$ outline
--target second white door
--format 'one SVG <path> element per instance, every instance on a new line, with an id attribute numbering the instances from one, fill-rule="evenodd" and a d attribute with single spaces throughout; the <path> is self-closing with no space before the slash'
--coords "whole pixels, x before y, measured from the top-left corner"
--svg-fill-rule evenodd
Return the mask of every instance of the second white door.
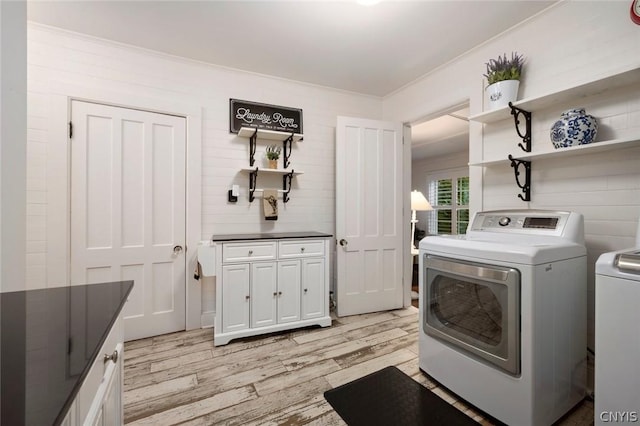
<path id="1" fill-rule="evenodd" d="M 385 122 L 349 117 L 338 117 L 336 133 L 336 235 L 338 246 L 336 251 L 337 267 L 337 314 L 342 316 L 402 308 L 403 304 L 404 242 L 405 223 L 403 216 L 403 127 L 401 123 Z"/>
<path id="2" fill-rule="evenodd" d="M 80 101 L 73 101 L 71 106 L 73 133 L 71 140 L 71 285 L 134 279 L 135 285 L 124 310 L 126 341 L 168 333 L 185 329 L 185 222 L 185 178 L 186 118 Z"/>

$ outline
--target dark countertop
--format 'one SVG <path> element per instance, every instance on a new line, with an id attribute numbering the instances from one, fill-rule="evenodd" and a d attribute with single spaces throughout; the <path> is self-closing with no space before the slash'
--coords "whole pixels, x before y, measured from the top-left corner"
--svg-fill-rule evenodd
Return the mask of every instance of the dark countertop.
<path id="1" fill-rule="evenodd" d="M 245 240 L 283 239 L 317 238 L 328 238 L 334 235 L 312 231 L 309 232 L 293 232 L 271 233 L 262 233 L 240 234 L 218 235 L 214 235 L 211 240 L 213 242 L 223 242 Z"/>
<path id="2" fill-rule="evenodd" d="M 116 282 L 13 292 L 0 293 L 0 424 L 13 426 L 28 425 L 58 425 L 63 420 L 81 385 L 123 306 L 133 286 L 133 281 Z"/>

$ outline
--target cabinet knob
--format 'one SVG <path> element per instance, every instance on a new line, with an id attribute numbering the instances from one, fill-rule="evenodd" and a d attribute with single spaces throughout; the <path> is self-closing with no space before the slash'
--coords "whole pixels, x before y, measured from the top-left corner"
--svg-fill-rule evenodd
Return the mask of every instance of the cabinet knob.
<path id="1" fill-rule="evenodd" d="M 110 361 L 112 361 L 115 363 L 116 363 L 118 358 L 118 354 L 117 350 L 114 350 L 114 351 L 111 355 L 105 354 L 103 358 L 103 362 L 106 363 Z"/>
<path id="2" fill-rule="evenodd" d="M 341 239 L 340 238 L 339 243 L 342 246 L 346 246 L 348 244 L 347 240 L 343 239 Z"/>
<path id="3" fill-rule="evenodd" d="M 247 294 L 245 297 L 245 300 L 249 300 L 250 298 L 249 294 L 248 296 Z"/>
<path id="4" fill-rule="evenodd" d="M 249 250 L 248 252 L 249 256 L 253 254 L 253 250 Z"/>
<path id="5" fill-rule="evenodd" d="M 305 251 L 305 247 L 301 247 L 301 252 L 304 252 Z"/>
<path id="6" fill-rule="evenodd" d="M 304 293 L 307 293 L 308 291 L 308 290 L 306 287 L 304 290 Z"/>
<path id="7" fill-rule="evenodd" d="M 276 291 L 275 293 L 274 291 L 273 296 L 277 296 L 278 295 Z"/>
<path id="8" fill-rule="evenodd" d="M 278 291 L 278 295 L 281 296 L 282 294 L 281 290 L 279 293 Z"/>

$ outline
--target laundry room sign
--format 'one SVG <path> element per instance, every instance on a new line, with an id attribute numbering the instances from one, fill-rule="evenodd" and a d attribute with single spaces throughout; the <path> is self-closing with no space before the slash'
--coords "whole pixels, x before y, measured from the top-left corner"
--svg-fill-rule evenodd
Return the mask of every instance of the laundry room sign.
<path id="1" fill-rule="evenodd" d="M 302 109 L 293 108 L 246 101 L 235 99 L 230 99 L 230 133 L 238 133 L 241 127 L 250 127 L 260 129 L 302 134 Z"/>

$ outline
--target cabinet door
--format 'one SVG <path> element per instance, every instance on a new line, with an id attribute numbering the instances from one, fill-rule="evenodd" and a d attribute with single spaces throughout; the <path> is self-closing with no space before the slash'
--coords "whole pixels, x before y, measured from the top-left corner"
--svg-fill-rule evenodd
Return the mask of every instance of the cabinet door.
<path id="1" fill-rule="evenodd" d="M 276 324 L 277 298 L 277 271 L 275 262 L 258 262 L 252 263 L 251 270 L 251 328 L 263 327 Z"/>
<path id="2" fill-rule="evenodd" d="M 84 424 L 95 426 L 106 426 L 123 424 L 122 386 L 123 344 L 119 343 L 116 347 L 114 353 L 118 354 L 115 362 L 111 360 L 107 361 L 105 371 L 98 389 Z"/>
<path id="3" fill-rule="evenodd" d="M 249 328 L 250 299 L 250 290 L 249 285 L 250 281 L 249 266 L 248 262 L 243 264 L 225 265 L 222 268 L 222 329 L 223 333 L 246 329 Z"/>
<path id="4" fill-rule="evenodd" d="M 300 295 L 301 290 L 300 283 L 301 279 L 300 270 L 300 260 L 293 260 L 291 261 L 284 261 L 278 262 L 278 294 L 277 303 L 278 323 L 283 323 L 296 321 L 300 321 Z"/>
<path id="5" fill-rule="evenodd" d="M 302 319 L 311 319 L 326 316 L 325 312 L 328 296 L 326 287 L 325 266 L 325 258 L 316 258 L 312 259 L 302 259 Z"/>
<path id="6" fill-rule="evenodd" d="M 115 369 L 108 383 L 107 387 L 106 396 L 103 403 L 102 415 L 103 419 L 103 425 L 120 425 L 124 424 L 122 396 L 123 388 L 122 381 L 123 373 L 123 363 L 122 356 L 120 356 L 115 364 Z M 122 349 L 120 349 L 118 353 L 122 354 Z"/>

